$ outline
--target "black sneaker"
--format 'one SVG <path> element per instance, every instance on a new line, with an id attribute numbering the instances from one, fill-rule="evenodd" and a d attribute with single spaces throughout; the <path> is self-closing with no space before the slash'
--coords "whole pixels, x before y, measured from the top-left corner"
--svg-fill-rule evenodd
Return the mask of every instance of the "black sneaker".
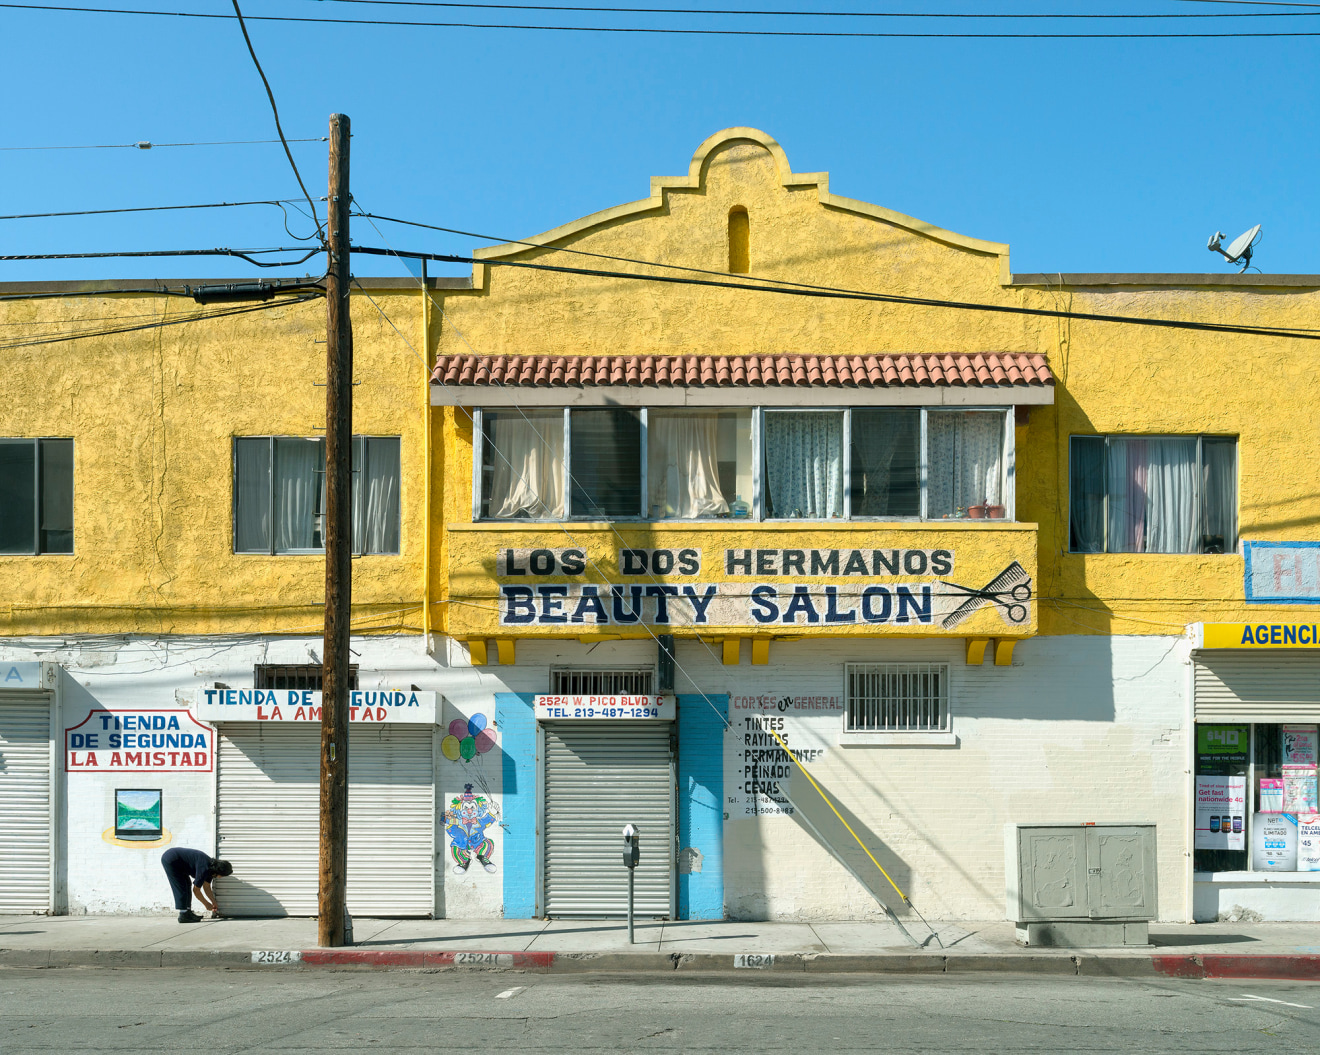
<path id="1" fill-rule="evenodd" d="M 178 920 L 181 923 L 190 923 L 201 922 L 201 917 L 190 909 L 179 913 Z"/>

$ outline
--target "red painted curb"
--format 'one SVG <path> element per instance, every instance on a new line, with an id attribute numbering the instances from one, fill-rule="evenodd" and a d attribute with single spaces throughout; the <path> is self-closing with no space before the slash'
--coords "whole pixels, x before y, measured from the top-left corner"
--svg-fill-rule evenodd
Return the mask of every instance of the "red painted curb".
<path id="1" fill-rule="evenodd" d="M 450 967 L 455 966 L 531 968 L 549 968 L 554 964 L 555 952 L 442 952 L 418 950 L 367 950 L 347 948 L 306 950 L 301 953 L 301 962 L 308 966 L 368 966 L 388 968 Z"/>
<path id="2" fill-rule="evenodd" d="M 1320 956 L 1314 955 L 1261 954 L 1253 955 L 1218 954 L 1153 955 L 1152 961 L 1157 972 L 1171 977 L 1186 978 L 1249 978 L 1291 980 L 1320 980 Z"/>

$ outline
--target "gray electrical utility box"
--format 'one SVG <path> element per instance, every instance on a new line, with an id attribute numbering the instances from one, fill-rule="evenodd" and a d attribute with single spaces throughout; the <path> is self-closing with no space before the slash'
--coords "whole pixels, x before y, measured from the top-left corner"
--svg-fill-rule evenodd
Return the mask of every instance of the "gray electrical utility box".
<path id="1" fill-rule="evenodd" d="M 1156 825 L 1147 824 L 1034 825 L 1010 824 L 1005 826 L 1006 849 L 1007 918 L 1016 923 L 1016 937 L 1019 944 L 1085 947 L 1149 944 L 1148 922 L 1157 917 L 1156 861 Z"/>

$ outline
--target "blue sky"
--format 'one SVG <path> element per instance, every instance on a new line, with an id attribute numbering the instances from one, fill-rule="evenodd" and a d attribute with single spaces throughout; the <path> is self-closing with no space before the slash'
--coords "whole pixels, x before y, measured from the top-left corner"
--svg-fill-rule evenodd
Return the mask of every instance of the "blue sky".
<path id="1" fill-rule="evenodd" d="M 1253 40 L 843 40 L 606 35 L 460 29 L 319 26 L 255 22 L 250 28 L 291 138 L 323 136 L 330 112 L 346 112 L 354 123 L 352 187 L 361 208 L 504 237 L 526 237 L 600 208 L 645 196 L 650 176 L 681 174 L 700 141 L 727 125 L 754 125 L 778 138 L 798 171 L 828 170 L 834 192 L 884 205 L 974 237 L 1010 243 L 1014 271 L 1232 272 L 1204 243 L 1216 228 L 1233 236 L 1257 222 L 1265 226 L 1255 262 L 1266 272 L 1319 273 L 1316 120 L 1320 38 Z M 0 147 L 273 139 L 270 111 L 236 23 L 0 9 L 0 55 L 8 103 L 0 122 Z M 295 197 L 298 190 L 279 145 L 0 152 L 0 214 Z M 1014 31 L 1320 30 L 1320 9 L 1313 18 L 982 23 L 499 12 L 285 0 L 248 0 L 245 14 L 697 27 Z M 289 245 L 278 210 L 249 208 L 86 218 L 0 221 L 0 254 Z M 852 10 L 1177 13 L 1259 10 L 1240 6 L 1156 0 L 982 0 L 981 4 L 896 0 L 877 4 L 758 1 L 756 8 Z M 238 260 L 154 260 L 0 263 L 0 280 L 244 276 L 258 273 Z M 481 240 L 393 228 L 385 231 L 394 247 L 463 254 Z M 325 145 L 316 141 L 293 147 L 312 194 L 325 193 Z M 123 7 L 225 13 L 221 0 L 137 0 Z M 405 273 L 386 260 L 356 258 L 358 275 Z M 354 241 L 380 243 L 374 231 L 358 220 Z"/>

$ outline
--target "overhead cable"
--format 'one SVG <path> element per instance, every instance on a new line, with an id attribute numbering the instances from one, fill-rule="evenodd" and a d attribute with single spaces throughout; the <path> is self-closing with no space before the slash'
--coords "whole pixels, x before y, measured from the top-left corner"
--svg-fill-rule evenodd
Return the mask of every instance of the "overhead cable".
<path id="1" fill-rule="evenodd" d="M 20 254 L 0 255 L 0 262 L 58 260 L 88 259 L 224 256 L 240 258 L 258 267 L 271 267 L 294 266 L 304 262 L 321 251 L 319 247 L 311 250 L 295 260 L 267 261 L 256 260 L 255 256 L 277 253 L 300 252 L 304 247 L 291 248 L 243 249 L 220 248 L 189 250 L 120 251 L 52 254 Z"/>
<path id="2" fill-rule="evenodd" d="M 352 246 L 353 253 L 455 263 L 516 268 L 606 278 L 746 290 L 792 296 L 863 301 L 1030 316 L 1113 323 L 1199 331 L 1320 340 L 1320 331 L 1307 328 L 1257 327 L 1162 318 L 1129 316 L 937 299 L 838 289 L 767 285 L 760 282 L 738 282 L 667 275 L 652 275 L 503 260 L 485 259 L 446 254 L 431 254 L 374 247 Z"/>
<path id="3" fill-rule="evenodd" d="M 104 149 L 129 149 L 148 150 L 161 148 L 268 144 L 282 142 L 278 139 L 268 140 L 191 142 L 159 143 L 145 140 L 122 144 L 65 145 L 45 146 L 8 146 L 0 147 L 1 151 L 36 151 L 59 150 Z M 286 140 L 293 143 L 326 142 L 328 137 L 313 137 Z"/>
<path id="4" fill-rule="evenodd" d="M 1115 33 L 1091 32 L 935 32 L 825 31 L 614 26 L 538 25 L 494 23 L 328 18 L 274 15 L 251 15 L 246 20 L 284 23 L 416 28 L 471 29 L 577 33 L 787 38 L 920 39 L 1200 39 L 1289 38 L 1320 37 L 1320 31 L 1217 32 Z M 0 8 L 25 10 L 200 19 L 230 19 L 236 16 L 216 13 L 12 3 L 4 2 Z"/>
<path id="5" fill-rule="evenodd" d="M 11 220 L 37 218 L 52 218 L 133 213 L 141 213 L 161 211 L 190 210 L 267 205 L 293 204 L 301 199 L 273 199 L 256 201 L 208 203 L 202 204 L 135 207 L 107 209 L 0 215 L 0 220 Z"/>

